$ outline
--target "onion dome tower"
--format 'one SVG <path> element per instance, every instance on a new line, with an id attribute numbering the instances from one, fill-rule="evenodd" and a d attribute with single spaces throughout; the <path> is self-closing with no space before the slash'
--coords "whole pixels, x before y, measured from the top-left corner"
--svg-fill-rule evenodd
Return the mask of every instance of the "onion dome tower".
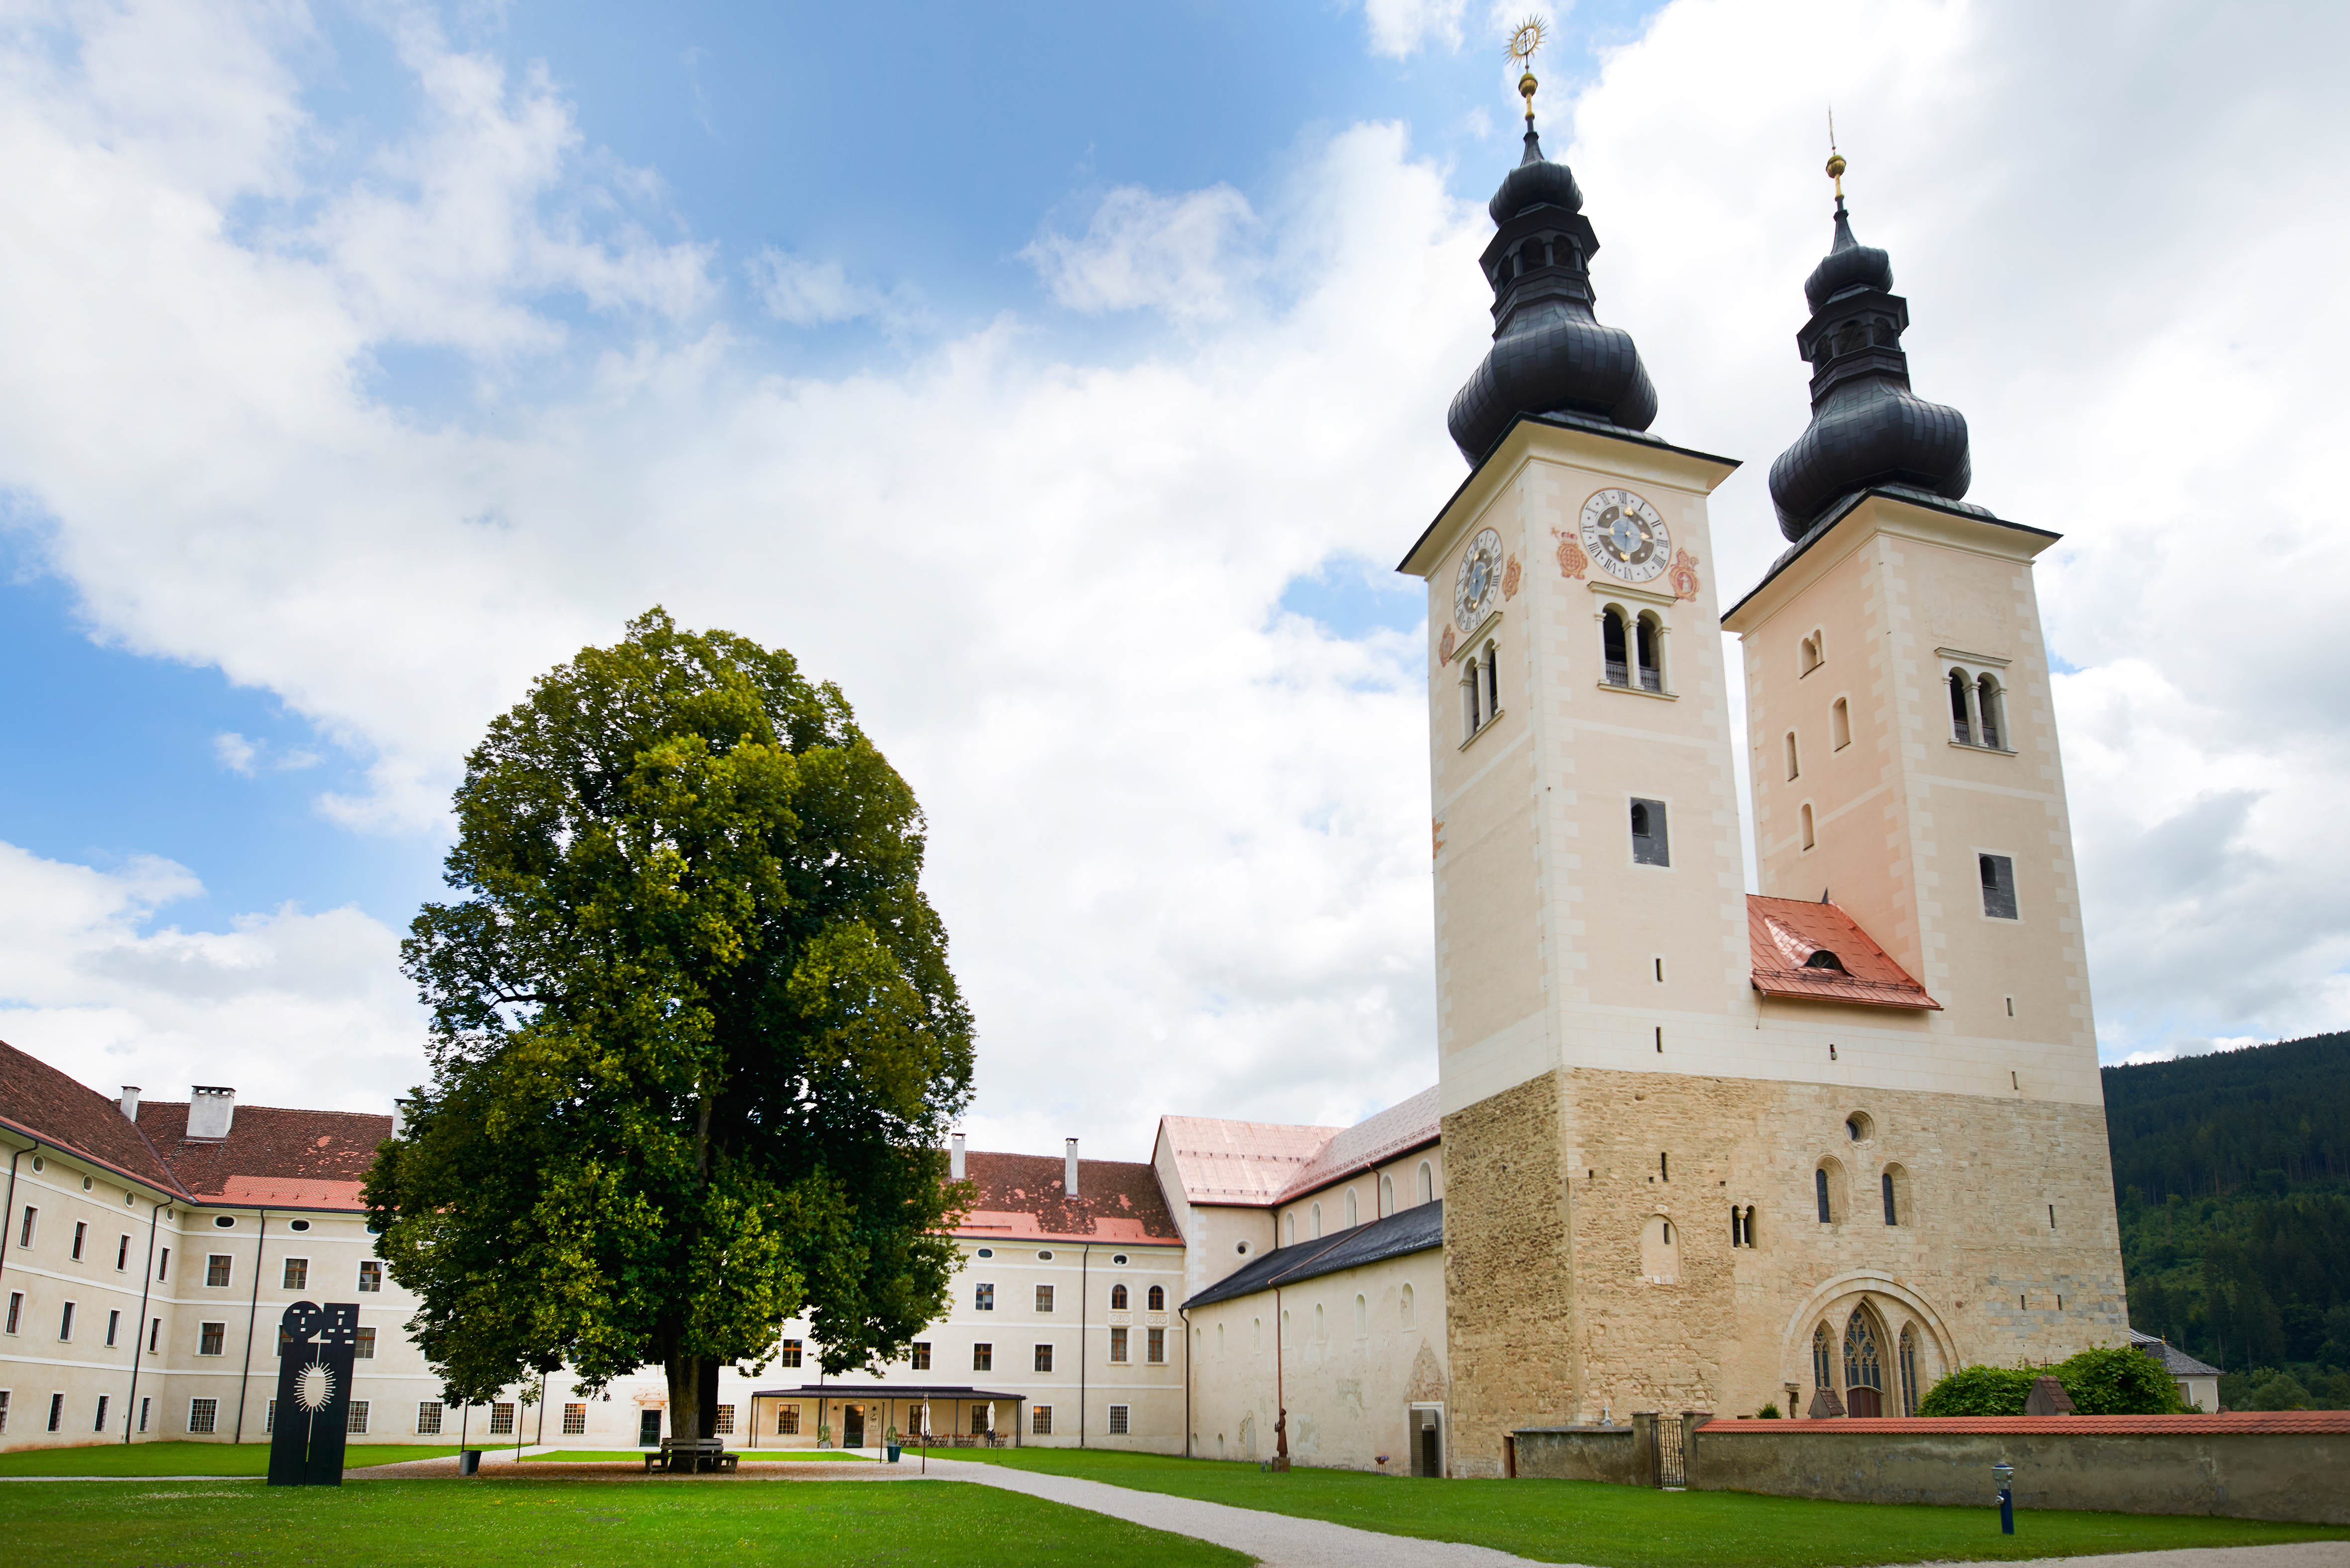
<path id="1" fill-rule="evenodd" d="M 1812 315 L 1796 339 L 1802 357 L 1814 368 L 1811 383 L 1812 421 L 1803 435 L 1773 463 L 1769 483 L 1783 535 L 1799 540 L 1843 499 L 1868 489 L 1903 490 L 1953 503 L 1965 495 L 1970 481 L 1968 429 L 1960 411 L 1914 397 L 1900 339 L 1908 324 L 1907 301 L 1893 294 L 1890 261 L 1885 250 L 1859 244 L 1852 232 L 1840 182 L 1846 161 L 1833 153 L 1825 170 L 1836 185 L 1833 246 L 1804 284 Z"/>
<path id="2" fill-rule="evenodd" d="M 1588 264 L 1599 243 L 1582 208 L 1582 194 L 1568 167 L 1545 159 L 1535 130 L 1533 100 L 1537 81 L 1528 71 L 1518 85 L 1526 103 L 1523 161 L 1508 173 L 1488 205 L 1498 230 L 1480 260 L 1495 296 L 1493 346 L 1451 402 L 1447 423 L 1457 446 L 1473 467 L 1522 414 L 1564 414 L 1637 431 L 1645 431 L 1657 416 L 1657 397 L 1628 332 L 1596 322 Z"/>

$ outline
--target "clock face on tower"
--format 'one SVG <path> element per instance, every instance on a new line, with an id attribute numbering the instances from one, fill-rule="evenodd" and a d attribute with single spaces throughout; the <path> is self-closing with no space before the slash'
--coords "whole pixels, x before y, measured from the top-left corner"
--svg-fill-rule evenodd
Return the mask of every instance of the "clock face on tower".
<path id="1" fill-rule="evenodd" d="M 1670 564 L 1671 542 L 1662 517 L 1649 503 L 1628 490 L 1602 490 L 1591 497 L 1581 513 L 1580 532 L 1587 553 L 1607 573 L 1626 582 L 1645 583 L 1660 576 Z"/>
<path id="2" fill-rule="evenodd" d="M 1503 545 L 1497 531 L 1489 528 L 1481 531 L 1471 541 L 1459 568 L 1454 597 L 1454 617 L 1459 628 L 1465 633 L 1474 629 L 1497 592 L 1503 573 Z"/>

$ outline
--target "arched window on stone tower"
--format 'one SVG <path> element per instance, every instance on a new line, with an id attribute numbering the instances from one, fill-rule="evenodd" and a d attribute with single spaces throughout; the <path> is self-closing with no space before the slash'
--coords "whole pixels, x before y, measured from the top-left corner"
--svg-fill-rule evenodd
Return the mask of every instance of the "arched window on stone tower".
<path id="1" fill-rule="evenodd" d="M 1919 1395 L 1918 1383 L 1916 1334 L 1914 1325 L 1905 1324 L 1900 1334 L 1898 1344 L 1898 1368 L 1902 1414 L 1913 1417 L 1918 1414 Z"/>
<path id="2" fill-rule="evenodd" d="M 1813 1380 L 1815 1390 L 1833 1393 L 1835 1386 L 1834 1374 L 1833 1341 L 1826 1324 L 1823 1323 L 1815 1327 L 1813 1344 Z"/>
<path id="3" fill-rule="evenodd" d="M 1603 669 L 1605 682 L 1617 686 L 1631 685 L 1629 659 L 1630 640 L 1625 616 L 1617 607 L 1610 606 L 1602 611 Z"/>
<path id="4" fill-rule="evenodd" d="M 1856 1309 L 1848 1322 L 1843 1341 L 1843 1365 L 1846 1414 L 1856 1417 L 1872 1417 L 1883 1415 L 1883 1373 L 1879 1345 L 1879 1331 L 1866 1307 Z"/>

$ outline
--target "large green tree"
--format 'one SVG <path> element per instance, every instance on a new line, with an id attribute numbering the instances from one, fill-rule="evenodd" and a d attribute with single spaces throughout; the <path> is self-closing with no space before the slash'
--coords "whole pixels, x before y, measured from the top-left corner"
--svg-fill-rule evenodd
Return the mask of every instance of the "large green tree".
<path id="1" fill-rule="evenodd" d="M 489 728 L 454 798 L 458 834 L 445 873 L 460 900 L 424 907 L 403 946 L 403 967 L 432 1012 L 431 1079 L 369 1175 L 365 1196 L 392 1275 L 421 1299 L 411 1328 L 453 1398 L 473 1400 L 568 1363 L 586 1389 L 650 1363 L 665 1367 L 675 1434 L 709 1436 L 720 1366 L 764 1366 L 785 1318 L 805 1313 L 832 1373 L 892 1356 L 943 1310 L 954 1254 L 941 1232 L 964 1194 L 947 1182 L 941 1135 L 970 1097 L 972 1024 L 947 962 L 945 930 L 920 889 L 924 824 L 911 790 L 863 734 L 837 687 L 809 683 L 790 656 L 724 632 L 685 633 L 658 608 L 631 623 L 618 647 L 583 649 Z"/>

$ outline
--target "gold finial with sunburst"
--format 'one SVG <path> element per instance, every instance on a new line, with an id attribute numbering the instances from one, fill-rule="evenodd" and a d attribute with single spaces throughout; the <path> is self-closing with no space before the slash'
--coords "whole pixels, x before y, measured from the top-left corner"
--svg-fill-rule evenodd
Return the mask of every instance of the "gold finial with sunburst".
<path id="1" fill-rule="evenodd" d="M 1532 58 L 1546 40 L 1547 27 L 1541 16 L 1528 16 L 1512 33 L 1506 52 L 1509 58 L 1518 63 L 1523 72 L 1517 88 L 1525 103 L 1525 118 L 1531 122 L 1534 117 L 1534 99 L 1539 84 L 1531 68 Z"/>
<path id="2" fill-rule="evenodd" d="M 1828 129 L 1831 146 L 1831 154 L 1825 170 L 1833 182 L 1836 200 L 1840 202 L 1844 200 L 1841 185 L 1841 177 L 1848 165 L 1837 150 L 1832 106 L 1828 111 Z"/>

